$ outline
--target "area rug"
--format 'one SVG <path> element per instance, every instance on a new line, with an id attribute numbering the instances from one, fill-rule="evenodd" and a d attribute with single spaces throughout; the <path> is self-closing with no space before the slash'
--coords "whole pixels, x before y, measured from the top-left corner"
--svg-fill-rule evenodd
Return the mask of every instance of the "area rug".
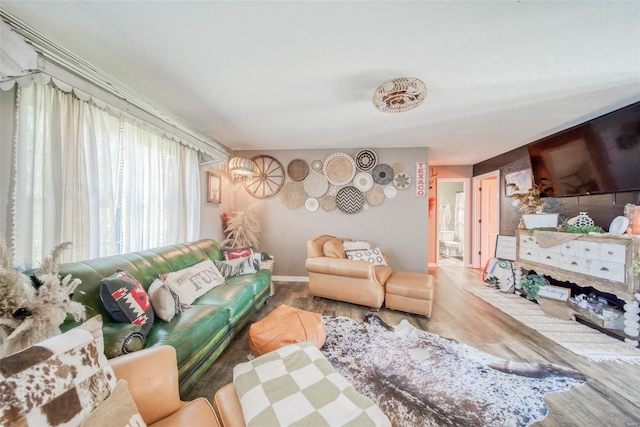
<path id="1" fill-rule="evenodd" d="M 460 343 L 416 328 L 405 320 L 395 327 L 389 326 L 374 314 L 368 314 L 361 322 L 345 317 L 323 317 L 328 339 L 321 351 L 338 371 L 360 392 L 374 400 L 395 426 L 526 426 L 544 418 L 548 411 L 543 399 L 545 393 L 563 391 L 585 383 L 585 377 L 577 371 L 559 366 L 517 362 L 505 360 Z"/>
<path id="2" fill-rule="evenodd" d="M 513 294 L 504 293 L 492 288 L 484 287 L 473 287 L 466 290 L 532 329 L 574 353 L 595 362 L 615 361 L 636 364 L 640 364 L 640 350 L 632 347 L 621 341 L 603 334 L 592 328 L 574 321 L 547 316 L 539 305 Z"/>

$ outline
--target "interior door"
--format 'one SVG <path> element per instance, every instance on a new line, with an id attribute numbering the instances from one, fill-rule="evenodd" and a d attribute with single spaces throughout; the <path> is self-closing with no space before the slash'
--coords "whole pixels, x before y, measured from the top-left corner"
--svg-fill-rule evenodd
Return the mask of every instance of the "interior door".
<path id="1" fill-rule="evenodd" d="M 480 240 L 480 267 L 484 268 L 488 259 L 492 258 L 495 253 L 495 248 L 498 232 L 498 221 L 499 189 L 497 177 L 490 177 L 482 180 L 481 189 L 481 205 Z"/>

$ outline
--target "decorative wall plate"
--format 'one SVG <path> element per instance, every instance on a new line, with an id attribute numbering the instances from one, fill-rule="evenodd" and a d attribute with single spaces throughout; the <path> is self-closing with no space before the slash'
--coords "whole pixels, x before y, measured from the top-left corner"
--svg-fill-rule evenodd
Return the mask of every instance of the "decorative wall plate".
<path id="1" fill-rule="evenodd" d="M 372 175 L 375 182 L 381 185 L 386 185 L 392 182 L 394 176 L 394 172 L 392 167 L 387 164 L 381 164 L 376 165 L 372 172 Z"/>
<path id="2" fill-rule="evenodd" d="M 361 210 L 364 203 L 364 199 L 362 193 L 356 188 L 352 186 L 348 186 L 339 190 L 336 199 L 336 203 L 338 208 L 342 211 L 348 214 L 352 214 L 356 213 Z"/>
<path id="3" fill-rule="evenodd" d="M 346 185 L 352 181 L 356 172 L 356 166 L 354 160 L 348 155 L 344 153 L 334 153 L 328 157 L 324 164 L 323 171 L 331 184 L 338 186 Z"/>
<path id="4" fill-rule="evenodd" d="M 335 210 L 337 205 L 336 204 L 336 200 L 335 196 L 328 194 L 327 194 L 320 199 L 320 205 L 321 207 L 324 211 L 329 212 Z"/>
<path id="5" fill-rule="evenodd" d="M 353 181 L 353 185 L 358 189 L 363 192 L 369 191 L 372 187 L 374 183 L 373 178 L 370 173 L 364 172 L 359 172 L 355 177 Z"/>
<path id="6" fill-rule="evenodd" d="M 283 187 L 285 179 L 285 173 L 284 169 L 278 160 L 268 155 L 260 155 L 252 158 L 254 165 L 254 170 L 251 176 L 242 180 L 242 184 L 247 192 L 254 197 L 259 198 L 268 198 L 277 194 Z"/>
<path id="7" fill-rule="evenodd" d="M 299 208 L 304 205 L 307 198 L 302 183 L 298 182 L 288 182 L 282 187 L 281 194 L 281 200 L 283 205 L 291 209 Z"/>
<path id="8" fill-rule="evenodd" d="M 326 176 L 321 173 L 322 172 L 311 171 L 303 181 L 303 186 L 306 193 L 311 197 L 317 198 L 323 196 L 327 191 L 329 187 L 329 183 Z"/>
<path id="9" fill-rule="evenodd" d="M 312 212 L 317 210 L 319 206 L 319 203 L 317 199 L 313 198 L 308 198 L 305 203 L 305 207 L 307 210 Z"/>
<path id="10" fill-rule="evenodd" d="M 400 173 L 404 171 L 404 165 L 401 163 L 397 162 L 392 165 L 392 167 L 393 169 L 396 174 Z"/>
<path id="11" fill-rule="evenodd" d="M 364 149 L 359 151 L 356 155 L 355 160 L 357 168 L 363 171 L 371 171 L 376 165 L 378 160 L 377 155 L 373 150 L 368 149 Z"/>
<path id="12" fill-rule="evenodd" d="M 620 235 L 625 233 L 629 225 L 629 219 L 624 216 L 617 216 L 611 223 L 609 229 L 609 233 L 616 235 Z"/>
<path id="13" fill-rule="evenodd" d="M 410 187 L 412 181 L 411 176 L 406 173 L 402 172 L 400 173 L 396 173 L 393 180 L 393 184 L 395 188 L 402 189 L 402 190 L 406 189 Z"/>
<path id="14" fill-rule="evenodd" d="M 320 159 L 314 159 L 313 161 L 312 159 L 311 166 L 312 170 L 319 172 L 321 172 L 323 169 L 324 164 L 322 160 Z"/>
<path id="15" fill-rule="evenodd" d="M 287 171 L 290 178 L 294 181 L 301 181 L 306 178 L 309 171 L 309 167 L 306 161 L 302 159 L 295 159 L 290 161 L 287 167 Z"/>
<path id="16" fill-rule="evenodd" d="M 383 191 L 380 187 L 376 187 L 368 192 L 366 198 L 369 205 L 373 206 L 377 206 L 383 203 L 385 198 L 385 195 Z"/>
<path id="17" fill-rule="evenodd" d="M 393 186 L 389 185 L 384 188 L 384 195 L 388 198 L 394 198 L 397 194 L 397 189 Z"/>

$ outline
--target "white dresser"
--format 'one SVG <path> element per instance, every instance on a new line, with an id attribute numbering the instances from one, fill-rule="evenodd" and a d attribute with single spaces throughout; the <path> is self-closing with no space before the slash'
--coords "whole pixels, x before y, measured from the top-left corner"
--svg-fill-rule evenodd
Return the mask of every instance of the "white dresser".
<path id="1" fill-rule="evenodd" d="M 542 234 L 534 233 L 524 230 L 519 230 L 517 237 L 517 255 L 516 266 L 535 271 L 539 274 L 545 274 L 557 280 L 573 282 L 581 286 L 591 286 L 601 291 L 616 294 L 619 298 L 628 300 L 634 298 L 633 294 L 638 291 L 632 275 L 628 272 L 633 258 L 638 259 L 639 255 L 640 238 L 626 235 L 620 236 L 605 235 L 601 236 L 591 235 L 577 235 L 566 233 L 546 232 Z M 536 236 L 544 243 L 543 234 L 552 238 L 560 237 L 575 238 L 549 247 L 543 247 Z"/>

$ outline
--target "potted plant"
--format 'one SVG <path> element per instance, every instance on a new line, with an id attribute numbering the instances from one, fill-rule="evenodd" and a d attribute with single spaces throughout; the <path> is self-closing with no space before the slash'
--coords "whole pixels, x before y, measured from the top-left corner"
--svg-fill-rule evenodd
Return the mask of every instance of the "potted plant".
<path id="1" fill-rule="evenodd" d="M 542 275 L 534 274 L 530 274 L 521 278 L 519 283 L 521 288 L 526 294 L 526 298 L 530 300 L 537 300 L 538 294 L 540 288 L 549 284 L 549 281 Z"/>

